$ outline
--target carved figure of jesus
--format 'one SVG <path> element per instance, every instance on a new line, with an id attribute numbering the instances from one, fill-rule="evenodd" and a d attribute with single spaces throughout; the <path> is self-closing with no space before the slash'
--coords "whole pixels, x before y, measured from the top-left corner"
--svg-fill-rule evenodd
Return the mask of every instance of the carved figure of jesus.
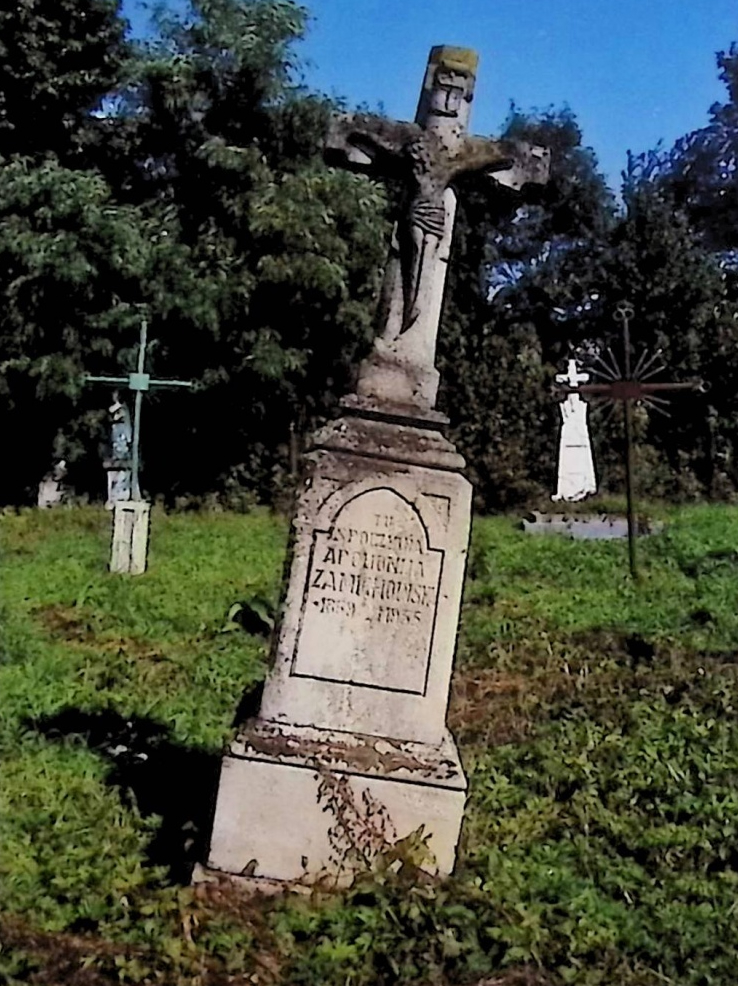
<path id="1" fill-rule="evenodd" d="M 497 141 L 468 135 L 467 129 L 478 58 L 473 51 L 443 46 L 432 49 L 415 123 L 395 121 L 363 114 L 335 118 L 325 147 L 328 160 L 377 177 L 401 179 L 405 188 L 405 198 L 386 269 L 378 315 L 379 322 L 375 353 L 429 374 L 434 374 L 435 346 L 456 206 L 452 183 L 465 172 L 486 171 L 501 183 L 517 188 L 528 182 L 546 182 L 549 158 L 546 150 L 514 141 Z M 435 397 L 435 388 L 423 395 L 431 407 Z"/>

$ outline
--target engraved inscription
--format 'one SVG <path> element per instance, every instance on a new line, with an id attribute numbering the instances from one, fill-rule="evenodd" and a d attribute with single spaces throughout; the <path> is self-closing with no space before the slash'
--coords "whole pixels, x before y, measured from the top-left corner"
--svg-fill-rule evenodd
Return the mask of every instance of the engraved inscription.
<path id="1" fill-rule="evenodd" d="M 362 493 L 342 506 L 329 529 L 314 532 L 292 674 L 394 690 L 424 694 L 432 645 L 443 556 L 443 551 L 429 547 L 427 531 L 415 507 L 390 488 L 379 488 Z"/>

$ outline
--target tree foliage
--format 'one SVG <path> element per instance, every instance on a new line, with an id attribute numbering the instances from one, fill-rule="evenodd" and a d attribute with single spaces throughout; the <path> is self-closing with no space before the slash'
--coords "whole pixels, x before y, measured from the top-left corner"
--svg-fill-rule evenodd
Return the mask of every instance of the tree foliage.
<path id="1" fill-rule="evenodd" d="M 291 2 L 210 0 L 195 4 L 187 17 L 160 22 L 160 40 L 139 51 L 126 67 L 126 81 L 110 103 L 116 109 L 91 129 L 86 148 L 91 166 L 70 172 L 53 156 L 39 164 L 26 158 L 11 158 L 2 172 L 6 308 L 0 322 L 0 340 L 9 357 L 1 367 L 11 415 L 26 428 L 33 419 L 39 456 L 50 455 L 53 436 L 61 429 L 56 448 L 81 461 L 76 480 L 86 484 L 82 454 L 103 438 L 100 394 L 79 395 L 82 373 L 130 370 L 142 304 L 152 325 L 154 370 L 199 381 L 197 395 L 166 396 L 151 403 L 146 426 L 147 478 L 153 489 L 202 492 L 234 480 L 268 494 L 275 464 L 283 468 L 291 426 L 325 414 L 338 393 L 347 388 L 356 353 L 370 341 L 372 300 L 382 259 L 384 197 L 381 190 L 365 180 L 325 168 L 318 153 L 329 106 L 292 85 L 289 54 L 304 25 L 304 11 Z M 37 460 L 18 481 L 29 487 L 40 471 Z"/>
<path id="2" fill-rule="evenodd" d="M 320 147 L 333 104 L 298 85 L 298 51 L 308 12 L 292 0 L 195 0 L 180 14 L 160 13 L 153 41 L 130 44 L 116 2 L 25 0 L 0 12 L 4 58 L 0 74 L 0 402 L 16 468 L 0 479 L 0 498 L 14 503 L 31 496 L 53 453 L 71 459 L 73 483 L 96 496 L 103 486 L 98 452 L 106 434 L 104 392 L 82 386 L 84 372 L 114 374 L 132 369 L 139 319 L 147 314 L 153 372 L 196 381 L 195 393 L 166 394 L 148 401 L 144 429 L 145 484 L 153 495 L 245 490 L 269 500 L 285 479 L 291 439 L 331 414 L 369 346 L 394 190 L 325 166 Z M 511 506 L 549 492 L 554 485 L 558 412 L 550 384 L 568 357 L 619 346 L 611 315 L 621 299 L 635 307 L 635 346 L 661 349 L 671 377 L 702 376 L 712 387 L 707 395 L 675 400 L 669 421 L 640 413 L 644 491 L 678 496 L 727 495 L 737 487 L 738 408 L 732 396 L 735 356 L 738 50 L 734 47 L 717 57 L 728 100 L 711 108 L 709 126 L 664 149 L 630 159 L 620 204 L 616 204 L 570 109 L 523 112 L 513 104 L 502 135 L 551 147 L 552 180 L 543 188 L 516 195 L 483 175 L 460 180 L 458 217 L 438 355 L 443 401 L 477 487 L 478 503 L 490 509 Z M 620 426 L 592 409 L 598 464 L 606 487 L 620 481 Z"/>
<path id="3" fill-rule="evenodd" d="M 100 99 L 120 81 L 123 65 L 130 56 L 130 50 L 124 38 L 126 23 L 120 18 L 120 0 L 19 0 L 15 3 L 5 3 L 0 11 L 0 153 L 72 155 L 78 149 L 91 122 L 90 111 L 99 106 Z"/>
<path id="4" fill-rule="evenodd" d="M 541 189 L 528 188 L 522 196 L 495 185 L 485 176 L 473 178 L 459 188 L 460 206 L 454 257 L 441 338 L 443 397 L 455 426 L 455 435 L 469 462 L 480 506 L 491 508 L 508 507 L 538 495 L 552 484 L 555 470 L 556 407 L 549 389 L 557 361 L 567 353 L 568 340 L 557 312 L 577 304 L 592 293 L 598 267 L 597 258 L 613 220 L 613 201 L 591 151 L 581 146 L 581 133 L 570 110 L 524 114 L 513 106 L 503 136 L 551 147 L 551 181 Z"/>

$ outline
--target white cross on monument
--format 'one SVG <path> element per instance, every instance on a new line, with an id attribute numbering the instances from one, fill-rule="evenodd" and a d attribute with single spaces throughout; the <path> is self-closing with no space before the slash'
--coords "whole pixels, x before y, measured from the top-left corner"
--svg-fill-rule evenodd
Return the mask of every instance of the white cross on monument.
<path id="1" fill-rule="evenodd" d="M 588 406 L 577 393 L 569 393 L 566 398 L 560 405 L 562 420 L 559 449 L 557 493 L 551 499 L 557 501 L 561 500 L 570 502 L 579 501 L 596 492 L 597 488 L 590 438 L 587 420 Z M 589 380 L 590 374 L 577 371 L 576 359 L 569 359 L 567 373 L 556 375 L 556 382 L 571 387 L 577 387 Z"/>

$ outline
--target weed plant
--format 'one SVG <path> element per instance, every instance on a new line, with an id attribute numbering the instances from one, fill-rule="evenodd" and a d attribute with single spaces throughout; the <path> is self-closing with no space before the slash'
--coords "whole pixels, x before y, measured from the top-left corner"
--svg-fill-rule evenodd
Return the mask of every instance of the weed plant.
<path id="1" fill-rule="evenodd" d="M 264 510 L 244 515 L 154 513 L 150 571 L 136 579 L 106 573 L 110 515 L 92 508 L 0 516 L 0 983 L 156 983 L 189 986 L 236 983 L 354 986 L 487 983 L 601 986 L 732 986 L 738 961 L 738 829 L 738 508 L 704 506 L 667 511 L 665 532 L 639 543 L 642 579 L 630 582 L 624 542 L 582 542 L 523 534 L 511 518 L 480 519 L 475 523 L 450 715 L 471 783 L 457 874 L 441 884 L 421 874 L 422 843 L 406 853 L 399 871 L 381 859 L 348 890 L 249 902 L 222 885 L 191 890 L 186 879 L 206 840 L 220 757 L 242 692 L 254 687 L 265 671 L 267 640 L 244 631 L 236 603 L 277 599 L 288 525 Z"/>

